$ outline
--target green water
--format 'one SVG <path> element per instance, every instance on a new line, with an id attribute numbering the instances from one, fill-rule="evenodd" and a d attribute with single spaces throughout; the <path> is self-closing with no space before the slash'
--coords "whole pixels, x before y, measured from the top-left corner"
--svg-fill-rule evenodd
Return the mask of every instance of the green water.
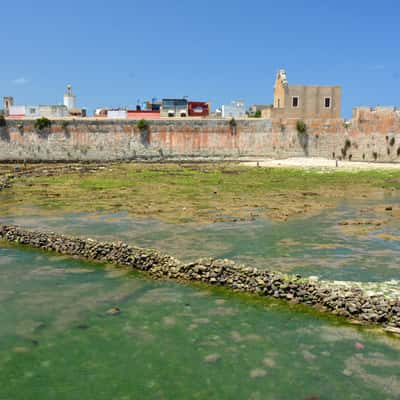
<path id="1" fill-rule="evenodd" d="M 254 266 L 293 273 L 300 273 L 306 276 L 315 275 L 323 279 L 347 280 L 377 282 L 392 280 L 400 280 L 400 265 L 397 261 L 400 255 L 400 240 L 385 240 L 379 237 L 380 233 L 390 234 L 400 239 L 400 226 L 394 221 L 377 228 L 366 236 L 345 235 L 338 225 L 340 221 L 356 218 L 360 218 L 359 209 L 375 203 L 366 201 L 358 203 L 344 202 L 337 208 L 328 210 L 319 215 L 308 218 L 292 220 L 284 223 L 273 223 L 263 219 L 247 222 L 218 223 L 208 225 L 188 224 L 176 225 L 168 224 L 155 220 L 138 220 L 125 213 L 108 215 L 79 213 L 50 216 L 39 210 L 32 209 L 31 216 L 2 218 L 0 222 L 14 223 L 33 228 L 99 238 L 105 240 L 122 240 L 135 245 L 160 249 L 180 259 L 189 261 L 202 257 L 228 258 Z M 400 199 L 395 197 L 384 199 L 385 204 L 397 203 Z M 374 218 L 373 214 L 363 214 L 361 218 Z"/>
<path id="2" fill-rule="evenodd" d="M 0 400 L 35 399 L 250 399 L 400 399 L 400 340 L 384 335 L 344 325 L 337 320 L 318 316 L 278 303 L 231 294 L 224 291 L 152 281 L 140 275 L 41 252 L 2 245 L 0 249 Z M 122 310 L 119 315 L 108 315 L 107 310 L 117 305 Z"/>
<path id="3" fill-rule="evenodd" d="M 334 318 L 323 317 L 294 306 L 203 287 L 186 286 L 149 280 L 143 275 L 32 250 L 0 245 L 0 400 L 33 399 L 244 399 L 254 400 L 331 399 L 400 399 L 400 340 L 383 334 L 347 325 Z M 23 217 L 9 216 L 0 219 L 0 223 L 14 223 L 35 229 L 93 237 L 105 240 L 123 240 L 132 244 L 160 249 L 183 260 L 212 256 L 232 259 L 261 267 L 330 279 L 381 282 L 400 279 L 400 241 L 380 239 L 380 232 L 400 237 L 400 227 L 393 222 L 376 228 L 365 236 L 346 235 L 338 227 L 338 221 L 359 217 L 359 208 L 372 204 L 344 202 L 339 207 L 310 218 L 274 223 L 264 220 L 206 225 L 170 225 L 154 220 L 138 220 L 125 213 L 108 215 L 83 213 L 51 215 L 39 209 L 28 208 Z M 122 310 L 117 316 L 106 312 L 115 306 Z M 399 201 L 394 199 L 384 199 L 385 203 Z M 375 218 L 365 213 L 362 218 Z"/>

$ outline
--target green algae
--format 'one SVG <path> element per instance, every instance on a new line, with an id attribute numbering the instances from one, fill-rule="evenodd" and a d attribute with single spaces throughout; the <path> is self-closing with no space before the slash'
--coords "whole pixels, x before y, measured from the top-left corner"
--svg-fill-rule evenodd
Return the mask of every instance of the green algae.
<path id="1" fill-rule="evenodd" d="M 17 399 L 69 399 L 73 398 L 120 399 L 169 399 L 296 398 L 305 399 L 315 395 L 323 399 L 373 399 L 377 398 L 396 399 L 400 382 L 400 341 L 357 327 L 349 327 L 333 317 L 328 318 L 305 312 L 296 306 L 288 307 L 280 302 L 229 293 L 220 289 L 207 289 L 165 282 L 154 282 L 134 273 L 107 280 L 105 268 L 36 251 L 0 247 L 0 255 L 9 260 L 0 267 L 0 293 L 6 292 L 7 298 L 0 303 L 0 358 L 2 397 Z M 109 316 L 106 311 L 117 305 L 122 311 L 119 315 Z M 74 269 L 82 270 L 93 269 L 91 273 L 67 273 Z"/>
<path id="2" fill-rule="evenodd" d="M 147 217 L 156 217 L 164 221 L 178 223 L 193 221 L 205 223 L 230 219 L 241 220 L 251 220 L 255 218 L 271 218 L 275 220 L 285 220 L 289 218 L 316 214 L 322 210 L 336 205 L 340 199 L 349 198 L 373 197 L 385 191 L 400 189 L 400 171 L 360 171 L 356 172 L 308 170 L 283 168 L 250 168 L 234 164 L 126 164 L 111 164 L 95 172 L 87 173 L 72 172 L 51 176 L 22 177 L 13 182 L 13 187 L 0 195 L 1 200 L 0 211 L 4 214 L 15 211 L 29 199 L 30 204 L 45 208 L 50 211 L 59 212 L 63 211 L 108 212 L 128 211 L 132 216 Z"/>
<path id="3" fill-rule="evenodd" d="M 397 399 L 400 379 L 400 342 L 375 330 L 349 326 L 341 319 L 323 315 L 304 307 L 198 285 L 176 285 L 172 283 L 149 281 L 142 275 L 38 252 L 0 244 L 0 385 L 3 398 L 22 399 L 38 398 L 193 399 L 269 399 L 315 398 L 328 399 Z M 395 214 L 384 226 L 374 228 L 365 235 L 344 235 L 337 222 L 352 218 L 370 201 L 396 204 L 399 181 L 396 172 L 336 172 L 248 169 L 235 165 L 199 166 L 114 164 L 92 175 L 76 174 L 15 180 L 13 188 L 0 193 L 1 220 L 41 229 L 112 240 L 119 239 L 146 247 L 154 247 L 187 260 L 203 256 L 227 257 L 260 267 L 333 279 L 367 281 L 359 284 L 365 291 L 381 290 L 392 296 L 395 285 L 384 281 L 400 278 L 397 260 L 400 249 L 397 241 L 384 239 L 381 234 L 399 235 Z M 119 306 L 121 314 L 112 316 L 106 311 Z M 372 206 L 366 217 L 373 218 L 376 212 Z M 288 218 L 286 223 L 270 222 Z M 384 206 L 380 213 L 387 214 Z"/>

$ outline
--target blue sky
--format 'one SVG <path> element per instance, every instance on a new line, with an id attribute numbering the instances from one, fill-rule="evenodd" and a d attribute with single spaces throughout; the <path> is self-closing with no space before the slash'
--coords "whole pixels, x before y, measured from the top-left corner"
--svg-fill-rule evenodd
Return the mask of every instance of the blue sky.
<path id="1" fill-rule="evenodd" d="M 167 0 L 72 1 L 21 0 L 2 2 L 0 32 L 0 96 L 13 95 L 19 104 L 60 104 L 67 83 L 71 82 L 78 97 L 78 104 L 91 110 L 97 106 L 134 106 L 139 99 L 189 96 L 192 100 L 210 100 L 213 107 L 235 99 L 244 99 L 247 105 L 271 103 L 275 74 L 278 68 L 287 69 L 289 84 L 335 84 L 343 86 L 342 115 L 350 117 L 352 107 L 360 105 L 400 105 L 400 1 L 342 0 L 329 1 L 299 0 L 208 1 L 204 0 L 181 1 Z"/>

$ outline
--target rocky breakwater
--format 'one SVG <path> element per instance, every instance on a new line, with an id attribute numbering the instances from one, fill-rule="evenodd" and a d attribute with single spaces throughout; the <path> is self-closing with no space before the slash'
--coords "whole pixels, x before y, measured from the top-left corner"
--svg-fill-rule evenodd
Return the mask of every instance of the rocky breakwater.
<path id="1" fill-rule="evenodd" d="M 293 276 L 271 271 L 259 269 L 237 264 L 229 260 L 207 259 L 201 259 L 191 263 L 183 263 L 172 257 L 153 250 L 134 247 L 121 242 L 113 243 L 105 243 L 90 239 L 75 238 L 51 233 L 29 231 L 16 226 L 0 225 L 0 239 L 49 251 L 54 251 L 62 254 L 81 257 L 86 259 L 114 264 L 144 271 L 154 278 L 163 279 L 172 279 L 185 282 L 194 281 L 221 286 L 238 291 L 248 292 L 263 296 L 268 296 L 306 305 L 347 318 L 361 324 L 375 324 L 383 326 L 388 332 L 400 334 L 400 299 L 381 295 L 367 294 L 360 287 L 342 286 L 335 284 L 330 285 L 327 281 L 320 282 L 314 279 L 303 278 L 298 275 Z"/>

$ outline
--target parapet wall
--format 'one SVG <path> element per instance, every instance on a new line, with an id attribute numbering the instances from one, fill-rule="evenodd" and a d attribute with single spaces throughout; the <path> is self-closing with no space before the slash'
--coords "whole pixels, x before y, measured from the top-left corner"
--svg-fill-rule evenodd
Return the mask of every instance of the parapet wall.
<path id="1" fill-rule="evenodd" d="M 0 161 L 20 160 L 55 161 L 100 161 L 124 159 L 157 158 L 174 158 L 181 159 L 194 157 L 213 158 L 264 157 L 278 158 L 304 156 L 334 157 L 359 160 L 400 161 L 400 112 L 395 109 L 372 110 L 368 109 L 358 109 L 353 118 L 347 125 L 343 119 L 319 119 L 305 120 L 307 131 L 298 133 L 295 119 L 251 119 L 237 120 L 234 127 L 228 120 L 218 119 L 170 119 L 148 120 L 148 128 L 140 130 L 135 120 L 78 119 L 74 120 L 54 120 L 50 128 L 39 131 L 34 128 L 34 120 L 7 120 L 6 127 L 0 127 Z"/>

